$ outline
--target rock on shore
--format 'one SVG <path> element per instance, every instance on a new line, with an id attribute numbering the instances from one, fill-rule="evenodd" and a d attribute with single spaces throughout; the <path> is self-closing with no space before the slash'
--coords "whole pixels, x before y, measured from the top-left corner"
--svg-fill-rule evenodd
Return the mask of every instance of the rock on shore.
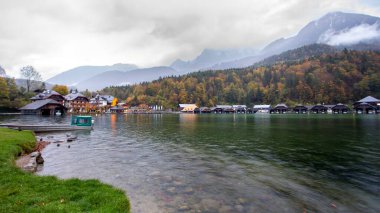
<path id="1" fill-rule="evenodd" d="M 42 157 L 40 152 L 36 151 L 37 152 L 31 152 L 33 153 L 29 154 L 29 158 L 26 164 L 27 165 L 25 165 L 21 167 L 24 171 L 31 172 L 36 172 L 38 164 L 42 164 L 44 163 L 44 159 Z"/>
<path id="2" fill-rule="evenodd" d="M 27 155 L 22 156 L 16 160 L 16 165 L 23 170 L 29 172 L 36 172 L 37 170 L 38 165 L 43 164 L 44 162 L 44 160 L 41 154 L 41 151 L 51 142 L 41 141 L 37 143 L 35 148 L 33 152 Z"/>

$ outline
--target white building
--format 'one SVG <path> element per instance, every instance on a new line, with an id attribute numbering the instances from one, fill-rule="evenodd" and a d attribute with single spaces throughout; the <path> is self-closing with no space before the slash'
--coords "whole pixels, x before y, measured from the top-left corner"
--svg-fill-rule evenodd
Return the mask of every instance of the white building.
<path id="1" fill-rule="evenodd" d="M 269 113 L 271 109 L 271 105 L 254 105 L 253 110 L 254 113 Z"/>

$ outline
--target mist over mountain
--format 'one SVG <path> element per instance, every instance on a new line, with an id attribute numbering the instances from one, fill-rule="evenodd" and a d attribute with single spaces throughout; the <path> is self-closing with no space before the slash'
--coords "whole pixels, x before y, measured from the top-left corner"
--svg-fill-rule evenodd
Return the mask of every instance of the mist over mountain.
<path id="1" fill-rule="evenodd" d="M 84 66 L 75 68 L 62 73 L 46 81 L 53 84 L 63 84 L 71 86 L 75 86 L 81 89 L 100 89 L 106 86 L 116 85 L 131 84 L 147 81 L 154 80 L 162 76 L 183 74 L 191 72 L 207 70 L 220 70 L 234 68 L 242 68 L 254 65 L 255 63 L 263 65 L 270 64 L 283 60 L 298 60 L 315 55 L 319 55 L 341 49 L 346 48 L 356 50 L 380 50 L 380 18 L 367 15 L 338 12 L 329 13 L 315 21 L 310 22 L 298 32 L 295 36 L 287 38 L 281 38 L 272 42 L 260 51 L 250 48 L 222 49 L 205 49 L 194 60 L 186 61 L 179 59 L 175 60 L 169 67 L 157 67 L 142 69 L 137 69 L 137 66 L 129 64 L 117 64 L 110 66 Z M 284 53 L 298 48 L 302 48 L 296 51 Z"/>
<path id="2" fill-rule="evenodd" d="M 302 60 L 309 59 L 313 57 L 318 57 L 324 54 L 332 55 L 330 54 L 336 53 L 340 51 L 340 48 L 335 47 L 325 44 L 310 44 L 312 45 L 307 45 L 302 47 L 291 50 L 286 51 L 281 53 L 281 54 L 271 56 L 254 64 L 253 66 L 255 67 L 264 66 L 268 66 L 273 65 L 279 63 L 292 63 L 290 62 L 296 63 L 301 61 Z"/>
<path id="3" fill-rule="evenodd" d="M 165 77 L 179 74 L 177 71 L 170 67 L 166 67 L 162 66 L 163 67 L 157 67 L 138 69 L 127 71 L 128 72 L 116 70 L 104 72 L 92 77 L 82 81 L 76 84 L 76 87 L 81 90 L 89 89 L 93 91 L 98 90 L 110 86 L 118 86 L 132 84 L 140 83 L 146 81 L 150 81 L 155 80 L 161 77 Z"/>
<path id="4" fill-rule="evenodd" d="M 250 48 L 237 48 L 235 49 L 204 49 L 200 55 L 193 60 L 189 61 L 185 61 L 178 59 L 171 64 L 170 66 L 180 72 L 186 73 L 188 72 L 201 70 L 209 68 L 216 64 L 224 62 L 238 59 L 253 55 L 257 53 L 257 50 Z"/>
<path id="5" fill-rule="evenodd" d="M 78 83 L 92 77 L 104 72 L 115 70 L 124 71 L 128 71 L 133 70 L 139 68 L 135 65 L 131 64 L 124 64 L 118 63 L 120 64 L 116 64 L 109 66 L 82 66 L 71 69 L 61 73 L 51 78 L 46 81 L 52 84 L 61 84 L 70 86 L 74 86 Z"/>
<path id="6" fill-rule="evenodd" d="M 367 15 L 350 13 L 336 12 L 332 13 L 329 13 L 317 20 L 311 22 L 301 29 L 297 35 L 289 38 L 281 38 L 274 41 L 268 45 L 256 55 L 237 60 L 233 60 L 212 66 L 212 69 L 218 69 L 239 68 L 246 67 L 273 55 L 281 53 L 285 51 L 316 43 L 326 44 L 334 46 L 344 47 L 352 49 L 360 49 L 364 47 L 367 49 L 378 49 L 380 37 L 380 18 Z"/>
<path id="7" fill-rule="evenodd" d="M 346 13 L 340 12 L 336 12 L 332 13 L 329 13 L 317 20 L 311 22 L 304 27 L 300 31 L 296 36 L 285 39 L 281 39 L 274 42 L 265 47 L 262 52 L 265 53 L 277 53 L 314 43 L 322 43 L 335 46 L 340 45 L 351 45 L 360 42 L 370 41 L 372 39 L 380 37 L 380 31 L 379 26 L 380 22 L 380 18 L 361 14 Z"/>

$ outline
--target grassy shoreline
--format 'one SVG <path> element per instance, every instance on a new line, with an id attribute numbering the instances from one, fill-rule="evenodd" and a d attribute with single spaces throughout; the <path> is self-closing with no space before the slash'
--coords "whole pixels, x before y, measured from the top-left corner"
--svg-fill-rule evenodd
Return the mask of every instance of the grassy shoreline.
<path id="1" fill-rule="evenodd" d="M 54 211 L 73 212 L 130 212 L 130 203 L 123 191 L 102 183 L 97 180 L 81 180 L 77 179 L 59 180 L 58 178 L 50 176 L 38 176 L 24 172 L 15 166 L 15 157 L 23 151 L 28 152 L 32 150 L 36 144 L 34 134 L 29 131 L 18 131 L 0 128 L 0 212 L 50 212 Z"/>

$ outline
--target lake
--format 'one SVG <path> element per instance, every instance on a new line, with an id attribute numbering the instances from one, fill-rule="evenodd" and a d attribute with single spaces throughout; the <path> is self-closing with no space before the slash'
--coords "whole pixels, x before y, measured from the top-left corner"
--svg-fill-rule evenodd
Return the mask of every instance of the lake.
<path id="1" fill-rule="evenodd" d="M 95 117 L 95 129 L 90 132 L 77 132 L 78 139 L 71 143 L 64 143 L 59 147 L 55 144 L 49 145 L 43 152 L 45 163 L 38 175 L 53 175 L 63 178 L 77 177 L 84 179 L 95 178 L 125 190 L 131 201 L 133 212 L 301 212 L 380 212 L 380 115 L 250 115 L 205 115 L 183 114 L 149 115 L 129 115 L 103 115 Z M 71 117 L 7 116 L 0 116 L 0 122 L 47 123 L 68 123 Z M 65 139 L 67 133 L 56 133 L 39 136 L 52 140 Z"/>

